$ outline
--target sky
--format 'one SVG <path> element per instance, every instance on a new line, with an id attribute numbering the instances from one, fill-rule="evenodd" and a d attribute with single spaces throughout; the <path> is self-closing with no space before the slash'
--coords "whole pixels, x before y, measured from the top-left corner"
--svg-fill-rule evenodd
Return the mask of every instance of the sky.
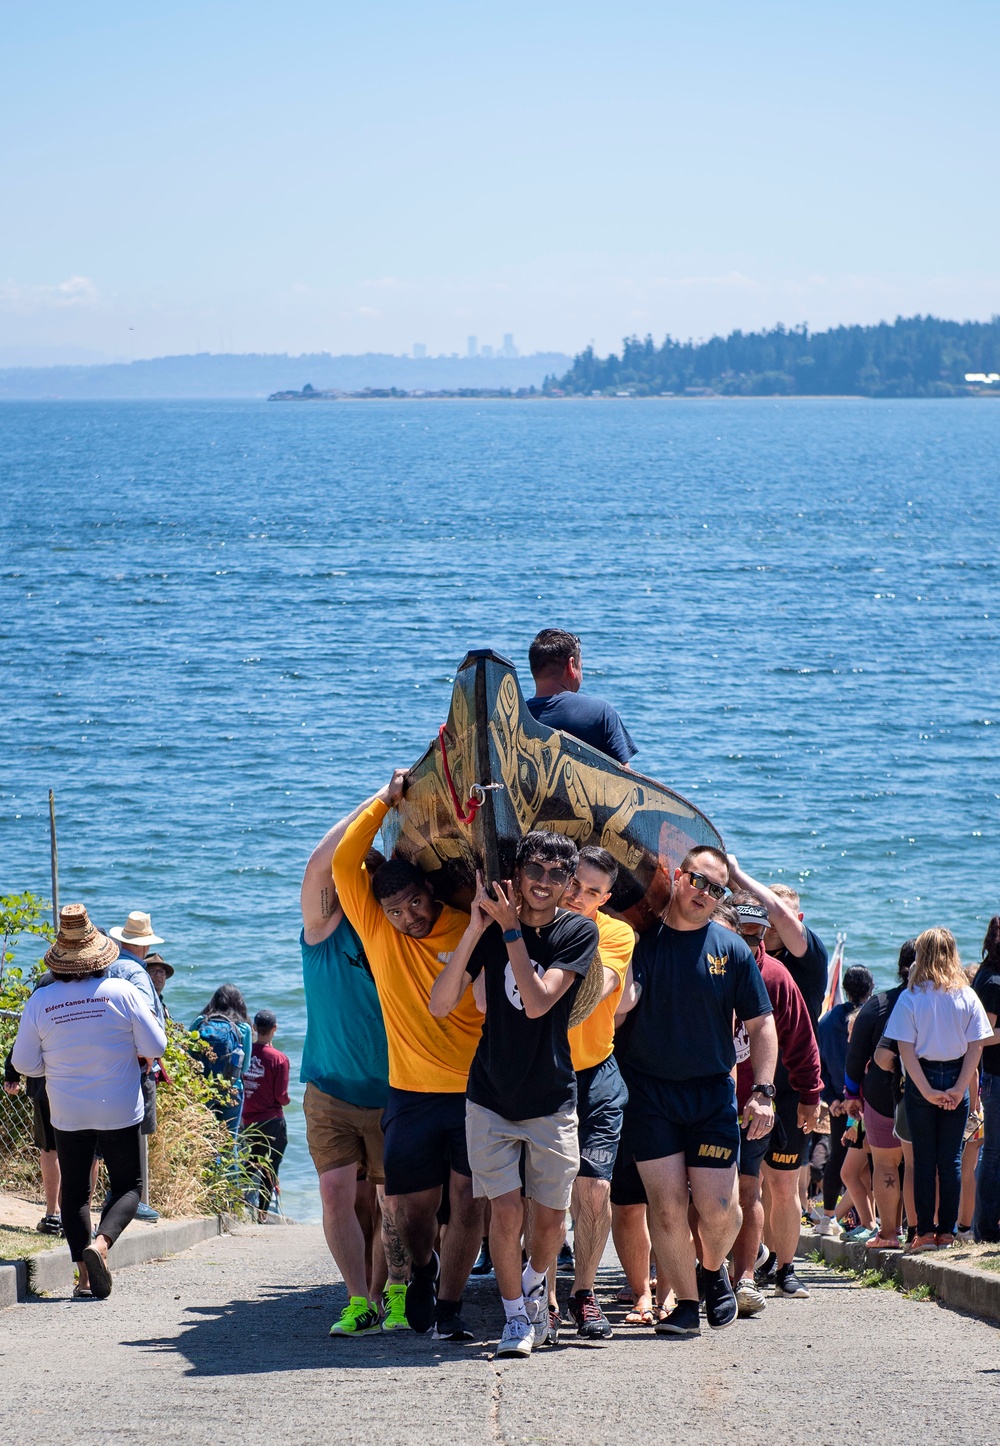
<path id="1" fill-rule="evenodd" d="M 684 337 L 805 322 L 812 328 L 925 313 L 983 320 L 1000 311 L 1000 191 L 994 119 L 1000 8 L 993 0 L 820 3 L 728 0 L 701 7 L 669 0 L 486 5 L 386 0 L 291 7 L 245 1 L 6 4 L 0 8 L 0 366 L 207 351 L 348 352 L 464 352 L 468 335 L 495 346 L 510 332 L 521 351 L 615 349 L 624 334 Z"/>

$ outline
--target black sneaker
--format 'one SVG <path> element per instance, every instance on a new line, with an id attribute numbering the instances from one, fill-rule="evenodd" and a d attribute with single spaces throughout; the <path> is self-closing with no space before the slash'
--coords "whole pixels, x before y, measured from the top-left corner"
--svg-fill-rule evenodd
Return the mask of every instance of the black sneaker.
<path id="1" fill-rule="evenodd" d="M 709 1326 L 715 1330 L 730 1326 L 738 1317 L 738 1305 L 726 1268 L 724 1264 L 717 1272 L 707 1270 L 703 1271 L 706 1316 Z"/>
<path id="2" fill-rule="evenodd" d="M 656 1333 L 677 1336 L 700 1336 L 700 1314 L 698 1301 L 688 1300 L 681 1300 L 667 1316 L 656 1324 L 654 1328 Z"/>
<path id="3" fill-rule="evenodd" d="M 613 1338 L 613 1331 L 611 1325 L 597 1303 L 594 1292 L 589 1290 L 580 1290 L 570 1299 L 568 1307 L 571 1315 L 577 1324 L 577 1336 L 589 1340 L 601 1340 Z"/>
<path id="4" fill-rule="evenodd" d="M 572 1273 L 575 1267 L 573 1251 L 568 1241 L 564 1241 L 557 1258 L 557 1271 L 563 1273 Z"/>
<path id="5" fill-rule="evenodd" d="M 412 1330 L 419 1333 L 425 1333 L 430 1329 L 434 1322 L 440 1264 L 437 1252 L 433 1252 L 429 1263 L 423 1267 L 412 1266 L 411 1271 L 411 1280 L 407 1288 L 405 1312 L 406 1318 Z"/>
<path id="6" fill-rule="evenodd" d="M 790 1264 L 777 1270 L 775 1281 L 775 1295 L 791 1298 L 805 1298 L 809 1296 L 809 1292 L 805 1285 L 795 1275 L 793 1264 Z"/>
<path id="7" fill-rule="evenodd" d="M 477 1276 L 486 1276 L 493 1273 L 493 1266 L 490 1253 L 488 1239 L 484 1238 L 477 1258 L 470 1271 L 470 1275 Z"/>
<path id="8" fill-rule="evenodd" d="M 431 1338 L 438 1341 L 465 1342 L 475 1339 L 473 1333 L 466 1328 L 460 1313 L 462 1304 L 461 1298 L 458 1302 L 437 1301 L 436 1310 L 436 1318 Z"/>
<path id="9" fill-rule="evenodd" d="M 704 1303 L 705 1299 L 705 1275 L 706 1273 L 699 1260 L 696 1264 L 696 1280 L 699 1303 Z"/>
<path id="10" fill-rule="evenodd" d="M 762 1264 L 756 1267 L 754 1273 L 755 1282 L 758 1286 L 765 1285 L 773 1285 L 775 1281 L 776 1253 L 769 1250 Z"/>

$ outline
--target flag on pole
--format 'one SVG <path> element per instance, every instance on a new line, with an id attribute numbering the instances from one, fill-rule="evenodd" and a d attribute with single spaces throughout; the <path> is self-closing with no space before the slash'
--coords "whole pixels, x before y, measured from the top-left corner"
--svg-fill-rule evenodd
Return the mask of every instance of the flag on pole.
<path id="1" fill-rule="evenodd" d="M 836 944 L 833 954 L 829 962 L 828 971 L 827 988 L 821 1013 L 825 1015 L 837 1004 L 844 1002 L 844 996 L 842 988 L 843 959 L 846 940 L 846 934 L 838 931 Z"/>

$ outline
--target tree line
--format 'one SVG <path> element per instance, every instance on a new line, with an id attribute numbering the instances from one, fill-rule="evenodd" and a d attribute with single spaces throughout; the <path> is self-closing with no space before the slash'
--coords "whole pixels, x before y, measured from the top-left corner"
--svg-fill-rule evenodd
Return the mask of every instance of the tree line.
<path id="1" fill-rule="evenodd" d="M 591 346 L 576 356 L 565 376 L 546 378 L 545 389 L 549 394 L 613 394 L 624 390 L 633 395 L 682 394 L 710 390 L 719 394 L 746 396 L 791 395 L 809 396 L 856 395 L 871 397 L 946 397 L 1000 389 L 1000 384 L 966 383 L 965 374 L 1000 372 L 1000 315 L 987 322 L 957 322 L 919 315 L 873 326 L 842 326 L 811 333 L 807 325 L 750 333 L 739 330 L 701 342 L 679 342 L 668 335 L 658 348 L 651 336 L 624 338 L 621 353 L 598 358 Z"/>

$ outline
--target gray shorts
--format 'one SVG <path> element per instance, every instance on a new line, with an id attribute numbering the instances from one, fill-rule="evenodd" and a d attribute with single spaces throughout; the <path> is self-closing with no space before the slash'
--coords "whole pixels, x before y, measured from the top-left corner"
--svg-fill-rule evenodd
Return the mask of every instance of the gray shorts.
<path id="1" fill-rule="evenodd" d="M 523 1186 L 526 1197 L 554 1210 L 569 1208 L 573 1184 L 580 1167 L 578 1120 L 575 1109 L 548 1116 L 519 1121 L 510 1121 L 487 1109 L 466 1100 L 466 1136 L 475 1197 L 491 1199 L 522 1189 L 521 1162 L 523 1146 L 524 1160 Z"/>

